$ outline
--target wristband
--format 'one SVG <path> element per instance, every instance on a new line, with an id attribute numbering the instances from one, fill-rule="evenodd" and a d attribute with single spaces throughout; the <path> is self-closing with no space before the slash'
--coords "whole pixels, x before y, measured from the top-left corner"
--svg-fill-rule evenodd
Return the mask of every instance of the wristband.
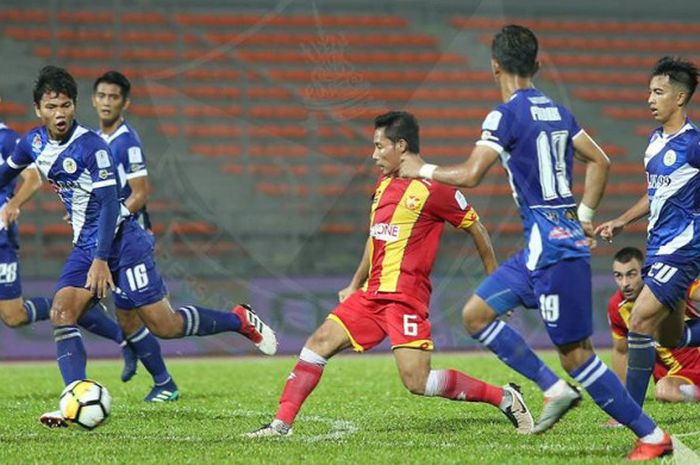
<path id="1" fill-rule="evenodd" d="M 592 222 L 595 212 L 595 210 L 589 207 L 582 202 L 579 205 L 577 212 L 577 215 L 580 222 Z"/>
<path id="2" fill-rule="evenodd" d="M 433 179 L 433 175 L 438 166 L 433 164 L 425 164 L 420 168 L 418 173 L 419 177 L 426 179 Z"/>

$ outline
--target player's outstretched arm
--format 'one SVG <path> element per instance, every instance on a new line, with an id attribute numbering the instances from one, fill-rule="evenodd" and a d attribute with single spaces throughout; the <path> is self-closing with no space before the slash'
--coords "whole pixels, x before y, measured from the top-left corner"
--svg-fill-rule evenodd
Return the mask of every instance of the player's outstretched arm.
<path id="1" fill-rule="evenodd" d="M 498 152 L 489 146 L 477 145 L 472 151 L 468 159 L 461 164 L 446 166 L 439 166 L 425 163 L 418 155 L 404 154 L 401 159 L 401 164 L 399 173 L 401 177 L 432 179 L 442 183 L 456 187 L 469 188 L 479 185 L 485 174 L 498 158 Z"/>
<path id="2" fill-rule="evenodd" d="M 595 228 L 594 235 L 600 235 L 605 241 L 612 242 L 613 237 L 620 233 L 624 228 L 627 225 L 645 216 L 649 213 L 649 204 L 648 195 L 645 193 L 633 206 L 620 216 L 614 219 L 601 224 Z"/>
<path id="3" fill-rule="evenodd" d="M 370 266 L 371 237 L 367 240 L 362 258 L 354 275 L 349 285 L 345 288 L 339 291 L 338 294 L 339 302 L 342 302 L 354 292 L 361 287 L 366 280 L 367 280 Z"/>
<path id="4" fill-rule="evenodd" d="M 470 227 L 466 229 L 466 232 L 470 234 L 481 259 L 484 269 L 487 274 L 493 273 L 496 269 L 498 265 L 494 250 L 487 230 L 480 221 L 475 221 Z"/>
<path id="5" fill-rule="evenodd" d="M 42 179 L 37 169 L 30 166 L 22 171 L 20 175 L 23 181 L 16 193 L 6 204 L 0 215 L 0 219 L 5 225 L 9 225 L 16 221 L 19 216 L 21 207 L 38 191 L 42 184 Z"/>

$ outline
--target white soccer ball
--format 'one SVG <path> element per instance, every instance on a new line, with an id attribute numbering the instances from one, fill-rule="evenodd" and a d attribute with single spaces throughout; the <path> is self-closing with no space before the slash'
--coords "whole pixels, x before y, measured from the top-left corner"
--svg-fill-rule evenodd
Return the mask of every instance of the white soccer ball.
<path id="1" fill-rule="evenodd" d="M 59 404 L 61 413 L 68 422 L 77 424 L 84 428 L 91 430 L 102 424 L 108 416 L 111 408 L 112 401 L 111 396 L 105 387 L 95 381 L 86 379 L 74 381 L 65 387 L 60 397 Z"/>

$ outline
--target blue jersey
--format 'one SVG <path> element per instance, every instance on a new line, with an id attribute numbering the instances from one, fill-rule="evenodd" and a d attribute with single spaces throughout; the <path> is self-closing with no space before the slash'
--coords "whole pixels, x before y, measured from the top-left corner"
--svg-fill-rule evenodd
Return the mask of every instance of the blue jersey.
<path id="1" fill-rule="evenodd" d="M 118 177 L 109 148 L 99 135 L 75 122 L 66 140 L 62 142 L 51 141 L 44 126 L 33 129 L 20 139 L 13 154 L 7 161 L 11 168 L 19 169 L 34 163 L 43 175 L 55 189 L 64 205 L 66 211 L 70 216 L 73 229 L 73 244 L 77 247 L 92 249 L 97 246 L 100 209 L 99 202 L 93 192 L 98 189 L 115 187 L 118 182 Z M 117 228 L 122 219 L 117 221 Z"/>
<path id="2" fill-rule="evenodd" d="M 662 128 L 656 129 L 650 137 L 644 160 L 647 179 L 650 211 L 648 229 L 647 256 L 651 257 L 674 254 L 680 257 L 699 257 L 700 250 L 700 130 L 687 119 L 686 124 L 676 134 L 664 135 Z"/>
<path id="3" fill-rule="evenodd" d="M 525 257 L 526 266 L 531 271 L 549 266 L 564 259 L 589 256 L 590 252 L 584 233 L 575 213 L 576 202 L 572 195 L 571 185 L 573 158 L 573 141 L 582 131 L 569 111 L 534 88 L 518 89 L 508 101 L 498 106 L 483 121 L 481 138 L 476 144 L 490 147 L 498 152 L 502 163 L 507 172 L 515 201 L 518 206 L 524 226 L 526 244 Z"/>
<path id="4" fill-rule="evenodd" d="M 116 165 L 120 181 L 120 190 L 119 195 L 122 200 L 126 200 L 131 194 L 131 188 L 128 183 L 129 180 L 146 176 L 148 175 L 145 155 L 143 151 L 141 142 L 137 132 L 124 120 L 116 131 L 110 135 L 99 132 L 100 136 L 108 143 Z M 146 229 L 150 229 L 150 223 L 145 205 L 137 215 L 140 222 Z"/>
<path id="5" fill-rule="evenodd" d="M 2 123 L 0 123 L 0 165 L 4 164 L 8 158 L 12 155 L 19 137 L 17 133 Z M 0 224 L 0 247 L 7 246 L 18 248 L 17 235 L 17 227 L 15 222 L 8 229 L 4 224 Z M 0 189 L 0 208 L 14 195 L 16 184 L 16 179 Z"/>

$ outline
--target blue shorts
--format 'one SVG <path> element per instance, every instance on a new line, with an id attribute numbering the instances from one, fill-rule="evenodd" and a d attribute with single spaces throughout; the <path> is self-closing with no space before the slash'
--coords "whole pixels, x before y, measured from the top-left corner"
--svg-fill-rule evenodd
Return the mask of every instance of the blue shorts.
<path id="1" fill-rule="evenodd" d="M 700 259 L 691 260 L 687 257 L 680 257 L 672 255 L 648 257 L 642 271 L 644 276 L 644 283 L 661 303 L 672 311 L 675 310 L 678 304 L 681 300 L 685 300 L 688 288 L 693 281 L 698 278 L 700 271 Z"/>
<path id="2" fill-rule="evenodd" d="M 20 273 L 20 266 L 17 254 L 17 249 L 13 246 L 0 246 L 0 300 L 10 300 L 18 298 L 22 295 L 22 291 Z"/>
<path id="3" fill-rule="evenodd" d="M 128 310 L 155 303 L 163 299 L 166 294 L 165 286 L 153 258 L 154 246 L 154 238 L 135 222 L 131 220 L 123 223 L 114 241 L 111 255 L 108 262 L 116 288 L 113 296 L 116 308 Z M 94 257 L 94 249 L 87 249 L 75 247 L 64 265 L 62 273 L 55 287 L 55 292 L 65 287 L 76 287 L 83 288 L 87 278 L 87 274 Z"/>
<path id="4" fill-rule="evenodd" d="M 542 269 L 531 271 L 526 268 L 525 251 L 520 251 L 501 264 L 497 270 L 483 281 L 475 292 L 500 316 L 519 306 L 532 309 L 538 307 L 550 338 L 555 345 L 559 346 L 584 340 L 591 336 L 593 331 L 591 272 L 589 258 L 574 258 L 563 260 Z"/>

